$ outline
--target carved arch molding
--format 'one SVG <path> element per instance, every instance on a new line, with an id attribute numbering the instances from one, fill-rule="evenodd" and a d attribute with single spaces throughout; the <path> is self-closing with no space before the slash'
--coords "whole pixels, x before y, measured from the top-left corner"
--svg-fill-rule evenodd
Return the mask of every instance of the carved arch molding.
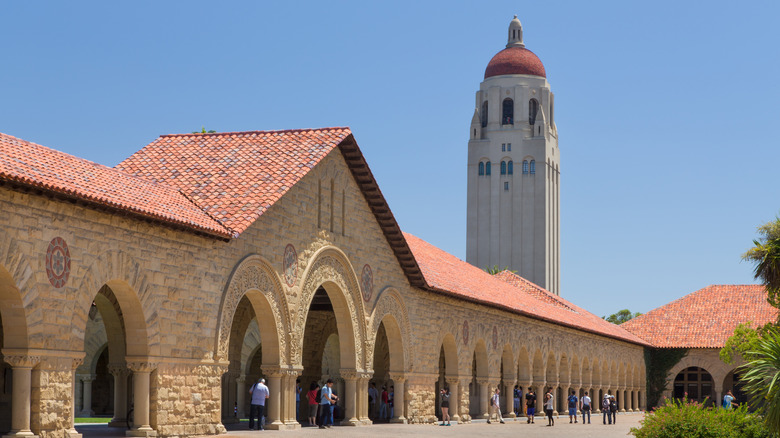
<path id="1" fill-rule="evenodd" d="M 388 315 L 392 316 L 395 320 L 399 327 L 401 334 L 403 361 L 403 371 L 408 372 L 413 371 L 413 363 L 412 365 L 409 351 L 412 345 L 411 338 L 411 326 L 407 309 L 399 292 L 392 288 L 387 288 L 381 294 L 375 306 L 370 319 L 367 339 L 366 340 L 366 357 L 367 370 L 373 363 L 374 349 L 378 330 L 383 319 Z"/>

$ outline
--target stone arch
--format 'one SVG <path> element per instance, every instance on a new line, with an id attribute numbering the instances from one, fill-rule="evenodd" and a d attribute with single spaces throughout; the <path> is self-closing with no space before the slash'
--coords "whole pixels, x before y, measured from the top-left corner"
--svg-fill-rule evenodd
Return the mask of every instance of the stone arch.
<path id="1" fill-rule="evenodd" d="M 380 293 L 370 319 L 368 335 L 370 343 L 367 349 L 368 359 L 367 364 L 373 363 L 374 346 L 380 325 L 384 323 L 389 346 L 391 372 L 412 372 L 412 366 L 409 351 L 403 346 L 411 346 L 411 326 L 406 308 L 399 292 L 393 288 L 387 288 Z"/>
<path id="2" fill-rule="evenodd" d="M 593 369 L 590 361 L 587 357 L 583 357 L 581 364 L 581 382 L 583 387 L 589 388 L 594 383 L 593 378 Z"/>
<path id="3" fill-rule="evenodd" d="M 282 364 L 288 356 L 288 342 L 289 324 L 286 312 L 287 307 L 280 280 L 267 261 L 257 254 L 250 254 L 242 259 L 234 269 L 227 282 L 220 306 L 215 343 L 215 360 L 226 361 L 228 357 L 231 330 L 235 313 L 241 300 L 245 295 L 255 313 L 261 337 L 261 341 L 264 345 L 263 352 L 263 364 Z M 267 315 L 271 317 L 262 318 L 258 315 Z"/>
<path id="4" fill-rule="evenodd" d="M 534 385 L 538 385 L 546 381 L 546 371 L 542 351 L 538 348 L 534 354 L 532 368 L 532 373 Z"/>
<path id="5" fill-rule="evenodd" d="M 89 311 L 94 300 L 104 286 L 109 288 L 121 312 L 125 336 L 125 355 L 137 357 L 159 356 L 158 320 L 154 317 L 159 307 L 146 276 L 140 263 L 124 252 L 112 250 L 96 257 L 82 278 L 81 282 L 75 293 L 71 326 L 75 336 L 71 337 L 70 348 L 76 352 L 83 349 L 86 326 Z"/>
<path id="6" fill-rule="evenodd" d="M 476 341 L 473 355 L 476 359 L 476 372 L 478 378 L 489 378 L 489 370 L 488 366 L 489 362 L 488 354 L 485 341 L 481 338 Z"/>
<path id="7" fill-rule="evenodd" d="M 572 357 L 569 369 L 570 368 L 569 374 L 570 378 L 570 382 L 572 386 L 578 386 L 583 382 L 582 376 L 580 362 L 578 357 L 576 353 Z"/>
<path id="8" fill-rule="evenodd" d="M 517 372 L 518 380 L 524 382 L 530 382 L 532 378 L 532 372 L 531 365 L 527 348 L 524 345 L 520 350 L 518 354 L 518 367 Z"/>
<path id="9" fill-rule="evenodd" d="M 452 376 L 456 377 L 459 376 L 459 353 L 455 337 L 451 332 L 445 332 L 438 344 L 440 347 L 437 351 L 444 350 L 445 364 L 447 369 L 445 371 L 447 376 Z"/>
<path id="10" fill-rule="evenodd" d="M 696 355 L 687 355 L 671 368 L 667 377 L 667 383 L 672 382 L 675 377 L 683 370 L 690 367 L 698 367 L 707 370 L 711 375 L 714 382 L 722 382 L 728 373 L 736 367 L 732 366 L 726 366 L 717 358 L 717 354 L 710 357 L 704 357 Z M 724 368 L 727 371 L 723 372 Z"/>
<path id="11" fill-rule="evenodd" d="M 20 289 L 17 285 L 19 284 L 9 270 L 5 269 L 4 265 L 0 265 L 0 320 L 2 323 L 2 332 L 3 336 L 0 340 L 0 346 L 6 349 L 25 349 L 29 347 L 28 328 L 28 320 Z M 22 269 L 22 273 L 28 270 L 29 266 L 20 266 Z"/>
<path id="12" fill-rule="evenodd" d="M 301 364 L 306 321 L 311 303 L 317 290 L 321 287 L 325 290 L 332 305 L 335 314 L 342 360 L 341 365 L 348 369 L 364 369 L 368 366 L 366 348 L 366 322 L 362 296 L 356 274 L 346 255 L 340 249 L 328 246 L 317 251 L 311 258 L 311 262 L 302 275 L 301 306 L 297 312 L 291 343 L 291 361 L 295 364 Z"/>
<path id="13" fill-rule="evenodd" d="M 548 386 L 551 386 L 559 382 L 559 378 L 558 361 L 552 352 L 548 352 L 547 359 L 545 365 L 545 372 L 544 376 Z"/>

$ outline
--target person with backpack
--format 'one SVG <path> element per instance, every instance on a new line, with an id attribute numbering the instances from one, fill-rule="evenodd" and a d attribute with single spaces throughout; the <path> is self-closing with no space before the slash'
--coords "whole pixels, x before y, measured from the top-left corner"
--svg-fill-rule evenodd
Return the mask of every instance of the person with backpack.
<path id="1" fill-rule="evenodd" d="M 520 408 L 520 402 L 523 396 L 522 389 L 519 385 L 515 385 L 513 392 L 513 404 L 514 412 L 516 417 L 520 417 L 521 413 Z"/>
<path id="2" fill-rule="evenodd" d="M 616 415 L 618 408 L 615 396 L 610 396 L 609 412 L 610 412 L 612 418 L 611 420 L 611 424 L 615 425 L 616 423 Z"/>
<path id="3" fill-rule="evenodd" d="M 573 423 L 577 423 L 577 410 L 578 398 L 575 394 L 575 390 L 572 390 L 570 395 L 567 399 L 568 403 L 568 411 L 570 419 L 570 423 L 575 422 Z"/>
<path id="4" fill-rule="evenodd" d="M 609 400 L 610 394 L 605 394 L 602 403 L 603 424 L 608 424 L 607 421 L 609 421 L 609 424 L 612 424 L 612 419 L 610 411 L 610 404 Z"/>
<path id="5" fill-rule="evenodd" d="M 534 420 L 536 401 L 536 397 L 535 392 L 531 387 L 526 394 L 527 418 L 527 424 L 534 424 Z"/>
<path id="6" fill-rule="evenodd" d="M 491 398 L 491 413 L 488 418 L 487 424 L 491 424 L 491 418 L 495 415 L 500 422 L 500 424 L 505 424 L 501 414 L 500 401 L 500 388 L 496 387 L 493 395 Z"/>
<path id="7" fill-rule="evenodd" d="M 589 396 L 587 391 L 586 391 L 580 401 L 582 415 L 583 417 L 583 424 L 585 424 L 585 418 L 587 413 L 587 424 L 590 424 L 591 404 L 591 400 Z"/>
<path id="8" fill-rule="evenodd" d="M 257 430 L 264 430 L 263 423 L 264 411 L 266 402 L 269 397 L 269 389 L 265 384 L 265 378 L 260 378 L 254 386 L 250 387 L 249 391 L 251 398 L 250 407 L 249 430 L 254 430 L 254 419 L 257 418 L 258 424 Z"/>

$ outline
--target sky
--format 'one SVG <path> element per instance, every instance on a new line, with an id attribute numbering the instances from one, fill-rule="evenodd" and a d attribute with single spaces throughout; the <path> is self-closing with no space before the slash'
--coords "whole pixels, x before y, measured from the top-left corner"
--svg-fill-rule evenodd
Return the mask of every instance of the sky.
<path id="1" fill-rule="evenodd" d="M 162 134 L 200 130 L 239 131 L 350 126 L 401 228 L 465 260 L 466 247 L 466 151 L 475 95 L 491 57 L 505 47 L 507 26 L 515 13 L 523 24 L 525 45 L 542 59 L 555 97 L 561 159 L 561 296 L 603 317 L 624 308 L 643 313 L 710 284 L 753 284 L 752 267 L 740 257 L 756 237 L 756 227 L 780 214 L 777 164 L 780 160 L 780 27 L 776 25 L 780 3 L 772 1 L 725 2 L 521 1 L 268 2 L 234 1 L 35 2 L 3 0 L 0 11 L 0 131 L 112 167 Z"/>

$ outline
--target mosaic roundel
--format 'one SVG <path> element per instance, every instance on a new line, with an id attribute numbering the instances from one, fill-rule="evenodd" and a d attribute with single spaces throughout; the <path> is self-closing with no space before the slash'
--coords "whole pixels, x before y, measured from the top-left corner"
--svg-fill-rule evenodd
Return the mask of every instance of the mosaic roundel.
<path id="1" fill-rule="evenodd" d="M 361 278 L 361 284 L 363 295 L 364 301 L 369 302 L 372 296 L 373 292 L 374 283 L 372 269 L 367 263 L 363 268 Z"/>
<path id="2" fill-rule="evenodd" d="M 495 349 L 498 347 L 498 333 L 497 328 L 495 325 L 493 328 L 492 338 L 494 350 Z"/>
<path id="3" fill-rule="evenodd" d="M 468 344 L 469 338 L 469 326 L 467 321 L 464 321 L 463 325 L 462 332 L 464 343 L 464 344 Z"/>
<path id="4" fill-rule="evenodd" d="M 50 243 L 47 250 L 45 262 L 46 270 L 49 281 L 56 288 L 60 288 L 64 286 L 69 278 L 71 263 L 70 255 L 68 247 L 65 241 L 60 237 L 55 237 Z"/>
<path id="5" fill-rule="evenodd" d="M 298 262 L 296 250 L 292 244 L 288 244 L 285 249 L 283 259 L 283 272 L 285 280 L 288 286 L 292 287 L 295 283 L 297 279 Z"/>

